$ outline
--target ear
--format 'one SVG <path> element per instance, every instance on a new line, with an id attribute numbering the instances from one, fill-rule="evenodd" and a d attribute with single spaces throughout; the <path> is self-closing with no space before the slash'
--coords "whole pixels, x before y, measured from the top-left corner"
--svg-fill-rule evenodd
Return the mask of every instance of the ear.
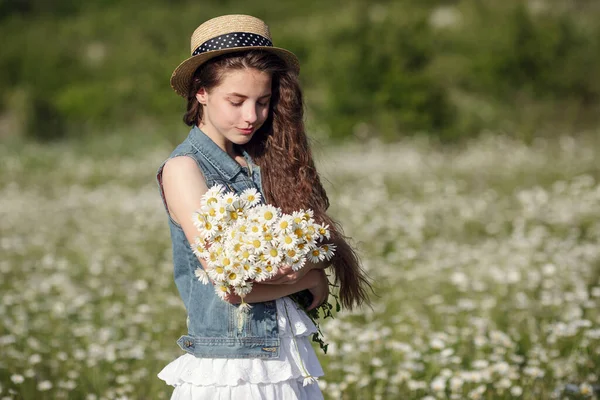
<path id="1" fill-rule="evenodd" d="M 203 105 L 206 105 L 207 103 L 207 93 L 204 87 L 201 87 L 196 94 L 196 98 L 199 103 Z"/>

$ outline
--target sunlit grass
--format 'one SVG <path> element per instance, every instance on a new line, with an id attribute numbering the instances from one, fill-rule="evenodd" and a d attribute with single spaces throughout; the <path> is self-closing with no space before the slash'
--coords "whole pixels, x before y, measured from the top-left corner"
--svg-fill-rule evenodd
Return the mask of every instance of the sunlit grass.
<path id="1" fill-rule="evenodd" d="M 571 398 L 591 398 L 590 385 L 597 385 L 600 360 L 600 164 L 596 159 L 597 140 L 592 137 L 574 139 L 567 137 L 526 146 L 502 137 L 485 137 L 458 148 L 438 148 L 416 138 L 395 145 L 359 144 L 316 151 L 332 204 L 331 210 L 357 245 L 376 288 L 372 309 L 340 314 L 322 326 L 331 348 L 321 359 L 327 373 L 320 383 L 329 399 L 456 399 L 563 398 L 565 385 L 572 390 Z M 137 152 L 115 141 L 90 145 L 33 145 L 0 147 L 0 274 L 0 399 L 142 399 L 169 398 L 170 390 L 155 374 L 181 353 L 174 341 L 185 331 L 185 314 L 173 282 L 167 222 L 154 180 L 155 170 L 171 149 L 147 145 Z"/>

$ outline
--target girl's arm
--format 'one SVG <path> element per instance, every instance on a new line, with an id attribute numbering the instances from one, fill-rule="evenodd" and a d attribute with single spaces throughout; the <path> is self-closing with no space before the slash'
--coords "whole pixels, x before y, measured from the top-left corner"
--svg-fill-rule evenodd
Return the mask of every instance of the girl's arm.
<path id="1" fill-rule="evenodd" d="M 195 160 L 185 156 L 181 156 L 170 159 L 165 163 L 162 174 L 162 186 L 168 209 L 173 220 L 180 224 L 189 243 L 193 243 L 197 234 L 197 230 L 192 221 L 192 215 L 201 205 L 201 198 L 208 190 L 205 180 Z M 328 284 L 324 272 L 320 269 L 311 270 L 306 266 L 306 271 L 302 271 L 302 276 L 292 283 L 284 284 L 272 284 L 255 283 L 252 291 L 246 298 L 246 302 L 258 302 L 272 300 L 307 289 L 313 294 L 314 300 L 310 307 L 313 308 L 325 301 L 328 295 Z M 230 302 L 234 303 L 241 302 L 238 296 L 230 296 Z M 199 259 L 202 266 L 206 268 L 205 260 Z"/>
<path id="2" fill-rule="evenodd" d="M 314 269 L 305 274 L 302 278 L 291 284 L 282 284 L 276 285 L 272 284 L 254 283 L 252 290 L 243 300 L 248 303 L 253 303 L 273 300 L 279 298 L 307 289 L 313 294 L 313 300 L 308 309 L 308 311 L 318 306 L 326 300 L 329 294 L 329 287 L 326 275 L 322 269 Z M 226 300 L 231 303 L 236 304 L 241 302 L 241 298 L 236 295 L 232 294 L 226 296 Z"/>
<path id="3" fill-rule="evenodd" d="M 301 279 L 310 271 L 315 269 L 319 270 L 323 270 L 328 267 L 330 263 L 325 261 L 314 263 L 307 261 L 304 267 L 298 270 L 299 271 L 295 271 L 288 265 L 284 265 L 280 266 L 276 274 L 272 277 L 262 282 L 264 284 L 274 285 L 275 284 L 285 284 L 287 285 L 295 283 Z"/>
<path id="4" fill-rule="evenodd" d="M 171 216 L 182 228 L 189 243 L 193 244 L 198 233 L 192 221 L 192 214 L 201 207 L 201 201 L 202 197 L 208 190 L 205 180 L 200 169 L 195 160 L 190 157 L 184 156 L 179 156 L 168 160 L 163 167 L 162 176 L 162 186 L 168 209 Z M 204 260 L 200 260 L 204 268 L 205 266 Z"/>

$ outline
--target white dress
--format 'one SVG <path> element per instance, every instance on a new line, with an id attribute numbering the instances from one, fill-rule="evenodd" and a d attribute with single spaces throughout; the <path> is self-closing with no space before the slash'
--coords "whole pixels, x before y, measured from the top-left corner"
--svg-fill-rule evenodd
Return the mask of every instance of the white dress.
<path id="1" fill-rule="evenodd" d="M 324 374 L 311 343 L 309 335 L 316 332 L 316 328 L 308 316 L 291 299 L 284 297 L 276 301 L 280 342 L 280 356 L 276 359 L 255 359 L 198 358 L 187 353 L 168 364 L 157 376 L 175 388 L 171 400 L 221 400 L 242 399 L 247 400 L 264 399 L 307 400 L 324 399 L 316 379 Z"/>

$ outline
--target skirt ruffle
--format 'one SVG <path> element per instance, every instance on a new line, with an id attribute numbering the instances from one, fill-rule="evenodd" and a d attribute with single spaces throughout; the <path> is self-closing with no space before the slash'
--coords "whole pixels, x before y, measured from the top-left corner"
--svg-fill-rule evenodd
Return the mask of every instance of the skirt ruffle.
<path id="1" fill-rule="evenodd" d="M 286 297 L 276 301 L 278 316 L 278 323 L 280 339 L 280 357 L 276 359 L 247 359 L 199 358 L 186 353 L 167 365 L 157 376 L 175 388 L 172 398 L 177 400 L 190 399 L 213 399 L 217 400 L 232 399 L 322 399 L 323 398 L 315 379 L 323 375 L 323 371 L 308 337 L 317 330 L 304 311 L 300 310 L 293 301 Z"/>

